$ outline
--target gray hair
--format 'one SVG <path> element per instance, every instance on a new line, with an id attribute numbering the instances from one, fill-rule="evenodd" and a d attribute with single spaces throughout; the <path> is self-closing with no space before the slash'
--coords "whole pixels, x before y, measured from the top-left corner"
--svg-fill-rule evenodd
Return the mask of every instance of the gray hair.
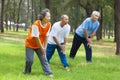
<path id="1" fill-rule="evenodd" d="M 39 19 L 41 20 L 45 17 L 47 12 L 50 12 L 50 10 L 46 8 L 47 9 L 45 9 L 40 12 Z"/>

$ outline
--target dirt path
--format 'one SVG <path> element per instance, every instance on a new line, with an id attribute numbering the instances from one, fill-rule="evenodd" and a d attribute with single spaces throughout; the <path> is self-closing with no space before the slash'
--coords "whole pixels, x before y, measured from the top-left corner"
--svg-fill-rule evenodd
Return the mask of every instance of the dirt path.
<path id="1" fill-rule="evenodd" d="M 13 34 L 5 33 L 0 33 L 0 36 L 10 37 L 17 38 L 24 38 L 22 39 L 26 38 L 26 35 Z"/>
<path id="2" fill-rule="evenodd" d="M 10 37 L 22 39 L 25 39 L 26 37 L 26 35 L 15 34 L 7 33 L 0 33 L 0 38 L 1 36 Z M 72 42 L 72 40 L 73 39 L 69 38 L 68 37 L 67 42 Z"/>

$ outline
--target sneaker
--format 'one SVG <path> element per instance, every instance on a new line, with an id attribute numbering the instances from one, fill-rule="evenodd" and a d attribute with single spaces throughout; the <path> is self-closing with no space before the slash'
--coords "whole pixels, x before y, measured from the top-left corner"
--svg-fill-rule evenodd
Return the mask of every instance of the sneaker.
<path id="1" fill-rule="evenodd" d="M 23 74 L 30 74 L 30 72 L 23 71 Z"/>
<path id="2" fill-rule="evenodd" d="M 52 78 L 55 76 L 52 74 L 47 75 Z"/>
<path id="3" fill-rule="evenodd" d="M 74 60 L 74 57 L 70 57 L 72 56 L 68 57 L 72 60 Z"/>
<path id="4" fill-rule="evenodd" d="M 69 67 L 65 67 L 66 71 L 70 71 L 70 68 Z"/>

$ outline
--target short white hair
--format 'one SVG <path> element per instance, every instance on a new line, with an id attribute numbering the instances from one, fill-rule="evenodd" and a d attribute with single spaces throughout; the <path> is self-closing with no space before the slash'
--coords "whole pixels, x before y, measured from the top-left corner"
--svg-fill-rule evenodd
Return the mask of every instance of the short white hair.
<path id="1" fill-rule="evenodd" d="M 95 15 L 100 16 L 100 12 L 96 11 L 94 11 L 93 10 L 92 15 Z"/>

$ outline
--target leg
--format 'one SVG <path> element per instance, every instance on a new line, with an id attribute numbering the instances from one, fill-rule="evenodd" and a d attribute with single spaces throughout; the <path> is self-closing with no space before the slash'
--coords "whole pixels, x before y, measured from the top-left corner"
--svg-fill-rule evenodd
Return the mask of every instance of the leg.
<path id="1" fill-rule="evenodd" d="M 61 61 L 64 67 L 68 67 L 69 66 L 67 61 L 66 54 L 62 52 L 59 46 L 57 46 L 57 50 Z"/>
<path id="2" fill-rule="evenodd" d="M 72 47 L 70 51 L 70 56 L 69 54 L 70 58 L 74 58 L 76 54 L 78 49 L 82 43 L 80 37 L 76 34 L 75 33 L 73 40 L 73 42 Z"/>
<path id="3" fill-rule="evenodd" d="M 89 43 L 85 40 L 83 44 L 84 44 L 86 55 L 86 60 L 87 62 L 91 62 L 92 60 L 92 47 L 89 47 L 87 44 Z"/>
<path id="4" fill-rule="evenodd" d="M 29 74 L 31 72 L 31 68 L 33 63 L 33 60 L 34 50 L 30 48 L 26 48 L 26 63 L 25 67 L 24 74 Z"/>
<path id="5" fill-rule="evenodd" d="M 43 70 L 46 75 L 51 75 L 52 73 L 50 69 L 50 66 L 49 65 L 46 57 L 42 55 L 42 53 L 40 49 L 35 49 L 36 52 L 39 59 L 41 63 L 42 67 Z"/>
<path id="6" fill-rule="evenodd" d="M 49 60 L 53 57 L 52 56 L 54 53 L 56 46 L 56 45 L 47 44 L 46 52 L 46 56 L 49 63 L 51 61 Z"/>

